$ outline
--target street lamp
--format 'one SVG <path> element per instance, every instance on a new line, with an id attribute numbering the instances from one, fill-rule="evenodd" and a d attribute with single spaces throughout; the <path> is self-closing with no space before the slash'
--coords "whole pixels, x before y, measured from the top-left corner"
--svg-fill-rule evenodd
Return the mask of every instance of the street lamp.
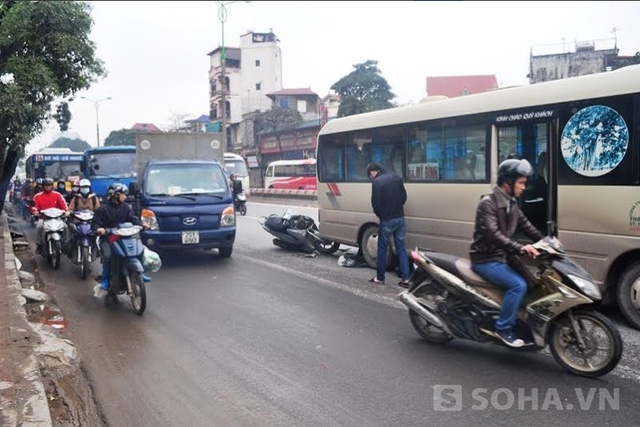
<path id="1" fill-rule="evenodd" d="M 216 1 L 218 8 L 218 18 L 221 24 L 222 34 L 220 55 L 221 67 L 220 81 L 221 93 L 221 106 L 220 110 L 222 115 L 222 145 L 226 151 L 227 147 L 227 135 L 226 130 L 227 122 L 226 99 L 227 90 L 226 83 L 226 50 L 224 38 L 224 25 L 227 19 L 227 10 L 230 5 L 237 2 L 235 1 Z M 245 3 L 250 3 L 250 1 L 245 1 Z"/>
<path id="2" fill-rule="evenodd" d="M 97 143 L 97 147 L 100 147 L 100 142 L 99 121 L 99 107 L 101 102 L 112 99 L 112 97 L 109 97 L 101 99 L 93 99 L 83 96 L 79 98 L 89 101 L 93 103 L 95 108 L 96 114 L 96 127 Z"/>

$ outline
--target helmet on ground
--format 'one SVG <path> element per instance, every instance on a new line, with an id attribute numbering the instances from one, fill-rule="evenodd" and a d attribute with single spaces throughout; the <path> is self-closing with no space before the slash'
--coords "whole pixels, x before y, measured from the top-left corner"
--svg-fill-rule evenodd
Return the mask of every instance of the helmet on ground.
<path id="1" fill-rule="evenodd" d="M 123 194 L 128 195 L 128 188 L 125 184 L 117 183 L 113 183 L 108 187 L 107 194 L 109 198 L 113 197 L 114 195 Z"/>
<path id="2" fill-rule="evenodd" d="M 512 186 L 518 178 L 522 176 L 527 177 L 531 176 L 533 172 L 533 169 L 530 163 L 525 159 L 507 159 L 500 163 L 498 170 L 498 176 L 497 183 L 500 187 L 503 183 L 507 183 Z"/>

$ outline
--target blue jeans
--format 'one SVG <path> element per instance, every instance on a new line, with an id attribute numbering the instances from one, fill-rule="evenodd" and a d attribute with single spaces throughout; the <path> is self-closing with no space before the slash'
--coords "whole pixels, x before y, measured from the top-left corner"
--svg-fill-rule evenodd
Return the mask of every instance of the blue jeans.
<path id="1" fill-rule="evenodd" d="M 483 278 L 491 283 L 506 289 L 503 299 L 501 311 L 498 319 L 495 323 L 495 329 L 505 331 L 511 330 L 516 323 L 520 306 L 527 291 L 527 284 L 524 278 L 507 264 L 502 262 L 486 262 L 488 263 L 473 264 L 472 269 Z"/>
<path id="2" fill-rule="evenodd" d="M 400 275 L 402 280 L 406 280 L 410 278 L 409 264 L 407 255 L 405 242 L 406 232 L 406 226 L 404 217 L 400 217 L 380 222 L 378 232 L 377 261 L 377 279 L 384 281 L 386 269 L 387 259 L 386 261 L 387 250 L 391 236 L 393 236 L 396 250 L 400 265 Z"/>

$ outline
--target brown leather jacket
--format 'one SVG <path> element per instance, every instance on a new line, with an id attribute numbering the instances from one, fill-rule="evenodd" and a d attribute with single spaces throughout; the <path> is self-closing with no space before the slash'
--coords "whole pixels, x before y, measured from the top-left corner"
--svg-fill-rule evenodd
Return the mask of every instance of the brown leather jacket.
<path id="1" fill-rule="evenodd" d="M 479 203 L 476 214 L 475 229 L 470 251 L 471 263 L 476 264 L 494 261 L 505 262 L 508 255 L 520 252 L 523 245 L 512 239 L 515 233 L 519 229 L 535 242 L 544 236 L 524 215 L 515 201 L 505 194 L 497 185 L 492 193 L 485 195 Z"/>

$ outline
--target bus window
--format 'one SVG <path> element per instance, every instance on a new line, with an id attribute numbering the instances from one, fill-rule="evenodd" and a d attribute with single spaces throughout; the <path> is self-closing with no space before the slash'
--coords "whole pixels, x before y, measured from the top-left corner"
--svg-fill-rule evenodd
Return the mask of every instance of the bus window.
<path id="1" fill-rule="evenodd" d="M 403 176 L 405 151 L 405 126 L 394 126 L 380 129 L 376 132 L 374 140 L 375 147 L 381 147 L 382 160 L 373 160 L 377 162 L 386 170 L 390 171 L 400 176 Z"/>
<path id="2" fill-rule="evenodd" d="M 365 182 L 369 180 L 366 171 L 367 164 L 373 161 L 371 151 L 371 146 L 373 139 L 371 130 L 355 132 L 349 135 L 346 151 L 347 155 L 347 165 L 346 163 L 347 173 L 346 180 L 350 182 Z"/>
<path id="3" fill-rule="evenodd" d="M 266 177 L 272 178 L 273 176 L 274 178 L 274 166 L 272 165 L 270 166 L 269 166 L 266 172 Z"/>
<path id="4" fill-rule="evenodd" d="M 337 134 L 323 137 L 323 141 L 318 151 L 318 157 L 319 167 L 318 171 L 319 177 L 322 182 L 341 182 L 345 181 L 344 170 L 345 156 L 344 151 L 346 138 L 346 134 Z"/>
<path id="5" fill-rule="evenodd" d="M 534 170 L 534 174 L 528 179 L 526 188 L 520 199 L 521 207 L 525 215 L 541 232 L 545 233 L 547 228 L 548 176 L 545 176 L 548 169 L 546 164 L 549 136 L 549 123 L 524 123 L 513 126 L 498 127 L 498 163 L 510 158 L 526 159 L 530 162 Z"/>

